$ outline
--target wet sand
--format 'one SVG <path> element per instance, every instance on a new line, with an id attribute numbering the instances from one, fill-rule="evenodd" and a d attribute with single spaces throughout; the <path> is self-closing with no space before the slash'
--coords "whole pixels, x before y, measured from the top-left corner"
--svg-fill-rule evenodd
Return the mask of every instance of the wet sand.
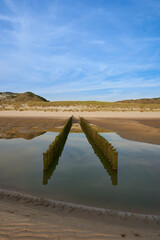
<path id="1" fill-rule="evenodd" d="M 7 139 L 18 138 L 31 139 L 35 137 L 43 134 L 47 131 L 56 131 L 57 128 L 62 127 L 65 123 L 67 119 L 68 118 L 50 118 L 30 117 L 0 117 L 0 138 Z"/>
<path id="2" fill-rule="evenodd" d="M 114 131 L 123 138 L 130 140 L 148 143 L 160 145 L 160 119 L 154 119 L 150 118 L 148 119 L 140 118 L 136 118 L 132 119 L 128 118 L 123 119 L 121 118 L 86 118 L 89 122 L 97 125 L 100 127 Z"/>
<path id="3" fill-rule="evenodd" d="M 82 116 L 88 120 L 89 122 L 109 131 L 114 131 L 118 134 L 123 138 L 130 140 L 160 145 L 160 112 L 55 112 L 25 111 L 21 112 L 17 111 L 0 111 L 0 137 L 2 138 L 8 136 L 12 133 L 13 136 L 22 137 L 29 139 L 33 136 L 37 134 L 37 136 L 44 133 L 46 131 L 53 131 L 57 128 L 63 126 L 68 117 L 74 115 L 75 122 L 78 121 L 80 116 Z"/>
<path id="4" fill-rule="evenodd" d="M 79 207 L 71 205 L 67 206 L 67 203 L 51 202 L 43 199 L 11 192 L 4 191 L 0 190 L 0 240 L 17 239 L 25 240 L 28 239 L 69 239 L 85 239 L 89 240 L 116 239 L 145 239 L 154 240 L 159 239 L 160 235 L 159 224 L 160 226 L 160 217 L 155 217 L 135 214 L 121 213 L 122 212 L 117 213 L 113 211 L 104 211 L 100 209 L 94 209 L 83 206 Z"/>

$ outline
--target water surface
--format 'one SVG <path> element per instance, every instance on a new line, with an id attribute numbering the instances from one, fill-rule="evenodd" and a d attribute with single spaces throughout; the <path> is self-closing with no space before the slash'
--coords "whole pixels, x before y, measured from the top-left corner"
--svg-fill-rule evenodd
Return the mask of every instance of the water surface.
<path id="1" fill-rule="evenodd" d="M 48 147 L 58 133 L 52 133 L 48 132 L 31 140 L 18 139 L 4 140 L 0 140 L 0 187 L 5 189 L 14 190 L 39 196 L 53 199 L 82 204 L 119 210 L 146 213 L 160 214 L 160 146 L 151 144 L 130 141 L 123 139 L 115 133 L 105 133 L 101 134 L 117 149 L 119 155 L 118 162 L 118 168 L 117 175 L 112 176 L 112 173 L 104 166 L 100 153 L 94 150 L 83 133 L 70 133 L 67 140 L 61 156 L 54 167 L 52 175 L 48 181 L 48 184 L 44 184 L 43 159 L 43 153 Z M 97 155 L 101 158 L 100 160 Z"/>

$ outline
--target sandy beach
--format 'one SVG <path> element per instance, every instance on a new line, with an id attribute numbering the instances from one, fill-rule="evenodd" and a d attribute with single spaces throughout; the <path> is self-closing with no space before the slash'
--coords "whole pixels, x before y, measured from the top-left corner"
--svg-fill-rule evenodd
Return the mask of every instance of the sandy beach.
<path id="1" fill-rule="evenodd" d="M 6 135 L 12 132 L 14 136 L 20 136 L 25 138 L 34 136 L 35 134 L 39 135 L 46 131 L 54 131 L 56 127 L 63 125 L 67 118 L 73 115 L 76 122 L 78 122 L 80 116 L 86 118 L 89 122 L 94 124 L 102 128 L 110 131 L 114 131 L 118 134 L 123 138 L 130 140 L 160 145 L 160 112 L 80 112 L 52 112 L 30 111 L 0 111 L 0 124 L 1 134 Z"/>
<path id="2" fill-rule="evenodd" d="M 123 138 L 134 141 L 142 142 L 160 145 L 160 118 L 145 117 L 139 118 L 135 117 L 135 118 L 107 118 L 102 117 L 104 118 L 86 118 L 89 122 L 105 129 L 110 129 L 108 130 L 114 131 Z"/>
<path id="3" fill-rule="evenodd" d="M 20 239 L 24 240 L 29 239 L 123 239 L 160 239 L 160 232 L 159 227 L 160 223 L 160 219 L 153 216 L 148 216 L 136 214 L 130 214 L 111 211 L 105 211 L 101 209 L 96 210 L 92 208 L 81 207 L 68 205 L 67 203 L 50 202 L 49 200 L 41 199 L 19 193 L 9 192 L 5 190 L 0 190 L 0 240 L 16 239 Z M 57 127 L 63 126 L 67 118 L 73 115 L 75 122 L 78 122 L 79 116 L 82 116 L 92 123 L 109 130 L 117 132 L 122 137 L 131 140 L 156 144 L 160 144 L 160 113 L 156 112 L 108 112 L 84 112 L 80 113 L 62 112 L 32 112 L 0 111 L 0 129 L 2 138 L 8 134 L 12 130 L 10 137 L 18 137 L 31 138 L 46 131 L 53 131 Z"/>
<path id="4" fill-rule="evenodd" d="M 90 118 L 94 117 L 95 118 L 131 118 L 129 119 L 141 118 L 150 119 L 148 118 L 156 119 L 160 119 L 160 112 L 140 112 L 132 111 L 124 112 L 120 111 L 116 112 L 110 111 L 105 112 L 103 111 L 85 112 L 63 111 L 54 112 L 48 111 L 29 111 L 31 110 L 25 111 L 19 111 L 9 110 L 7 111 L 0 111 L 0 117 L 43 117 L 60 118 L 64 118 L 72 116 L 72 115 L 77 118 L 78 117 L 82 116 L 83 117 Z"/>
<path id="5" fill-rule="evenodd" d="M 160 60 L 160 0 L 75 0 L 0 0 L 0 240 L 117 240 L 121 239 L 134 240 L 160 240 Z"/>
<path id="6" fill-rule="evenodd" d="M 160 222 L 160 217 L 148 216 L 143 215 L 126 213 L 107 210 L 90 208 L 79 205 L 74 205 L 61 202 L 51 201 L 30 196 L 31 195 L 21 194 L 0 190 L 0 240 L 17 239 L 21 239 L 23 240 L 30 239 L 85 239 L 89 240 L 102 239 L 146 239 L 155 240 L 160 238 L 160 232 L 159 228 Z"/>

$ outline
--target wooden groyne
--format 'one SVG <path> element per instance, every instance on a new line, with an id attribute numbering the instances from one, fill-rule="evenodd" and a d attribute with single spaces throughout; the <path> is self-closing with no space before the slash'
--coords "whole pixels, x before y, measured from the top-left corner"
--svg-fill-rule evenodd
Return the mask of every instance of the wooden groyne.
<path id="1" fill-rule="evenodd" d="M 55 159 L 57 159 L 58 156 L 60 156 L 66 141 L 68 135 L 70 131 L 70 129 L 72 125 L 72 117 L 70 117 L 66 124 L 65 124 L 63 128 L 59 134 L 55 139 L 49 146 L 49 147 L 47 151 L 43 153 L 43 169 L 45 170 L 49 168 L 52 164 Z"/>
<path id="2" fill-rule="evenodd" d="M 106 158 L 103 153 L 97 146 L 94 142 L 89 136 L 89 135 L 85 133 L 86 137 L 87 137 L 88 141 L 92 147 L 94 151 L 94 152 L 97 156 L 101 162 L 104 168 L 107 172 L 110 177 L 112 184 L 113 185 L 118 185 L 118 169 L 114 170 L 113 171 L 112 166 L 108 160 L 106 160 Z"/>
<path id="3" fill-rule="evenodd" d="M 93 128 L 91 126 L 85 119 L 81 117 L 80 119 L 80 123 L 81 127 L 85 134 L 89 136 L 95 144 L 102 152 L 106 158 L 107 158 L 111 165 L 113 170 L 116 170 L 118 166 L 118 153 L 114 147 L 103 137 Z"/>

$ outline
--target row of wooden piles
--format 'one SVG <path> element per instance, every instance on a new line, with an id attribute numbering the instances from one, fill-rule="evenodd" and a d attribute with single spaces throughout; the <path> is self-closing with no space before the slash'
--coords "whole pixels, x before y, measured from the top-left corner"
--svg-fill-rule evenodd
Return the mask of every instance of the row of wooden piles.
<path id="1" fill-rule="evenodd" d="M 61 131 L 56 137 L 54 141 L 50 144 L 48 149 L 47 151 L 43 153 L 43 169 L 46 170 L 50 167 L 55 159 L 60 156 L 66 141 L 68 135 L 70 131 L 72 124 L 72 117 L 70 117 L 66 124 L 64 126 Z"/>
<path id="2" fill-rule="evenodd" d="M 91 145 L 95 148 L 96 147 L 100 150 L 106 159 L 106 162 L 109 161 L 112 170 L 116 171 L 118 166 L 118 153 L 114 147 L 92 127 L 91 126 L 85 119 L 81 117 L 80 120 L 80 124 L 82 129 Z M 61 131 L 55 139 L 49 146 L 49 147 L 47 151 L 43 153 L 43 168 L 46 173 L 45 175 L 47 176 L 45 182 L 49 181 L 47 180 L 53 172 L 49 169 L 53 169 L 52 170 L 54 169 L 58 162 L 58 160 L 62 152 L 67 138 L 71 128 L 72 124 L 72 117 L 70 117 L 64 126 Z M 104 158 L 103 160 L 103 164 L 107 170 L 111 173 L 110 166 L 105 164 Z M 116 186 L 116 181 L 112 180 L 114 181 Z M 100 161 L 103 158 L 101 157 Z M 115 174 L 110 174 L 113 175 Z"/>
<path id="3" fill-rule="evenodd" d="M 113 147 L 111 143 L 110 143 L 103 137 L 92 127 L 91 126 L 85 119 L 81 117 L 80 120 L 80 124 L 83 131 L 86 135 L 86 136 L 90 138 L 94 143 L 101 151 L 108 160 L 109 161 L 111 165 L 113 170 L 117 170 L 118 164 L 118 153 L 114 147 Z"/>

